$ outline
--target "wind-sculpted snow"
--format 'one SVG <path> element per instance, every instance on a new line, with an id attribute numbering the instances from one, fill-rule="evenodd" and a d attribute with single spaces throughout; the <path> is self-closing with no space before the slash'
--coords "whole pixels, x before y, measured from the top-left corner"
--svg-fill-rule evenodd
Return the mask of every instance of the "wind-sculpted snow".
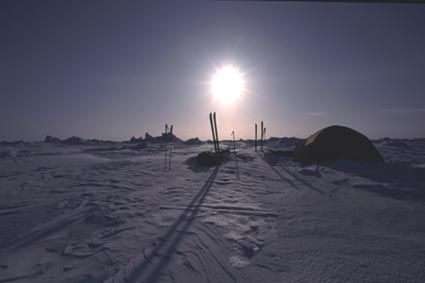
<path id="1" fill-rule="evenodd" d="M 171 171 L 163 172 L 164 153 L 162 144 L 133 145 L 122 143 L 79 145 L 50 144 L 42 143 L 0 145 L 0 282 L 295 282 L 365 282 L 423 282 L 425 278 L 425 164 L 425 144 L 423 140 L 384 140 L 375 141 L 387 164 L 342 161 L 301 166 L 288 158 L 268 152 L 255 153 L 249 143 L 238 142 L 238 151 L 219 165 L 208 167 L 197 165 L 193 160 L 199 152 L 212 149 L 212 144 L 189 145 L 174 144 Z M 276 139 L 265 146 L 288 147 L 293 145 L 295 139 Z"/>

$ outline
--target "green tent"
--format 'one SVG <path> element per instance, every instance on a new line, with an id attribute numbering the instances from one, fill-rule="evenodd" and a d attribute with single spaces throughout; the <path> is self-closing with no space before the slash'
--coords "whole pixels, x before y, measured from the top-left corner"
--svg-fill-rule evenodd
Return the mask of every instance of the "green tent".
<path id="1" fill-rule="evenodd" d="M 294 159 L 299 162 L 304 163 L 340 160 L 360 160 L 365 161 L 384 162 L 382 157 L 373 144 L 366 136 L 348 127 L 334 125 L 320 130 L 304 140 L 300 140 L 296 145 L 294 155 Z"/>

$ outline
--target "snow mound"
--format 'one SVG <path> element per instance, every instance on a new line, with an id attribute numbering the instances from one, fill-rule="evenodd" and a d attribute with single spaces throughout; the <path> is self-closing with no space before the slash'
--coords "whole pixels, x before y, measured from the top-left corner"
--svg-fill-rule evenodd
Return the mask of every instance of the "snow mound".
<path id="1" fill-rule="evenodd" d="M 398 148 L 406 149 L 409 149 L 409 146 L 405 143 L 399 140 L 393 140 L 389 142 L 385 145 Z"/>
<path id="2" fill-rule="evenodd" d="M 49 135 L 47 135 L 44 140 L 45 143 L 49 143 L 58 144 L 62 142 L 60 139 Z"/>
<path id="3" fill-rule="evenodd" d="M 75 136 L 73 136 L 68 138 L 64 140 L 63 139 L 63 143 L 69 145 L 81 145 L 85 144 L 85 140 L 82 139 L 82 138 Z"/>
<path id="4" fill-rule="evenodd" d="M 202 144 L 202 141 L 197 137 L 189 139 L 188 140 L 184 142 L 184 144 L 189 145 L 198 145 Z"/>

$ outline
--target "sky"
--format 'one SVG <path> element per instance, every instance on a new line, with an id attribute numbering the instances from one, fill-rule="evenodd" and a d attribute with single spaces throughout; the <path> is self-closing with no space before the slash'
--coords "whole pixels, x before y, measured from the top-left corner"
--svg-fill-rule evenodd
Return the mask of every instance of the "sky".
<path id="1" fill-rule="evenodd" d="M 43 140 L 47 134 L 63 138 L 75 136 L 123 141 L 133 136 L 158 135 L 163 131 L 165 123 L 173 124 L 175 134 L 184 139 L 192 137 L 210 139 L 209 112 L 217 112 L 219 137 L 226 140 L 234 129 L 237 138 L 254 138 L 254 124 L 264 120 L 268 136 L 289 136 L 304 137 L 324 127 L 336 124 L 351 127 L 372 138 L 389 137 L 425 137 L 425 4 L 305 3 L 248 1 L 118 1 L 2 0 L 0 4 L 0 140 Z M 209 83 L 216 69 L 228 64 L 236 66 L 244 73 L 246 92 L 229 106 L 214 100 Z"/>

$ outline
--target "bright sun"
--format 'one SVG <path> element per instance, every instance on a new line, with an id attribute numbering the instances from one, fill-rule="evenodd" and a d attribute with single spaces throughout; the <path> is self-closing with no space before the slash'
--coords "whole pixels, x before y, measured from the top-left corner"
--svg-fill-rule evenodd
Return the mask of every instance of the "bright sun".
<path id="1" fill-rule="evenodd" d="M 231 104 L 244 93 L 245 89 L 245 85 L 244 78 L 243 74 L 235 67 L 230 65 L 226 65 L 216 71 L 211 81 L 211 90 L 215 98 L 219 101 L 225 104 Z"/>

